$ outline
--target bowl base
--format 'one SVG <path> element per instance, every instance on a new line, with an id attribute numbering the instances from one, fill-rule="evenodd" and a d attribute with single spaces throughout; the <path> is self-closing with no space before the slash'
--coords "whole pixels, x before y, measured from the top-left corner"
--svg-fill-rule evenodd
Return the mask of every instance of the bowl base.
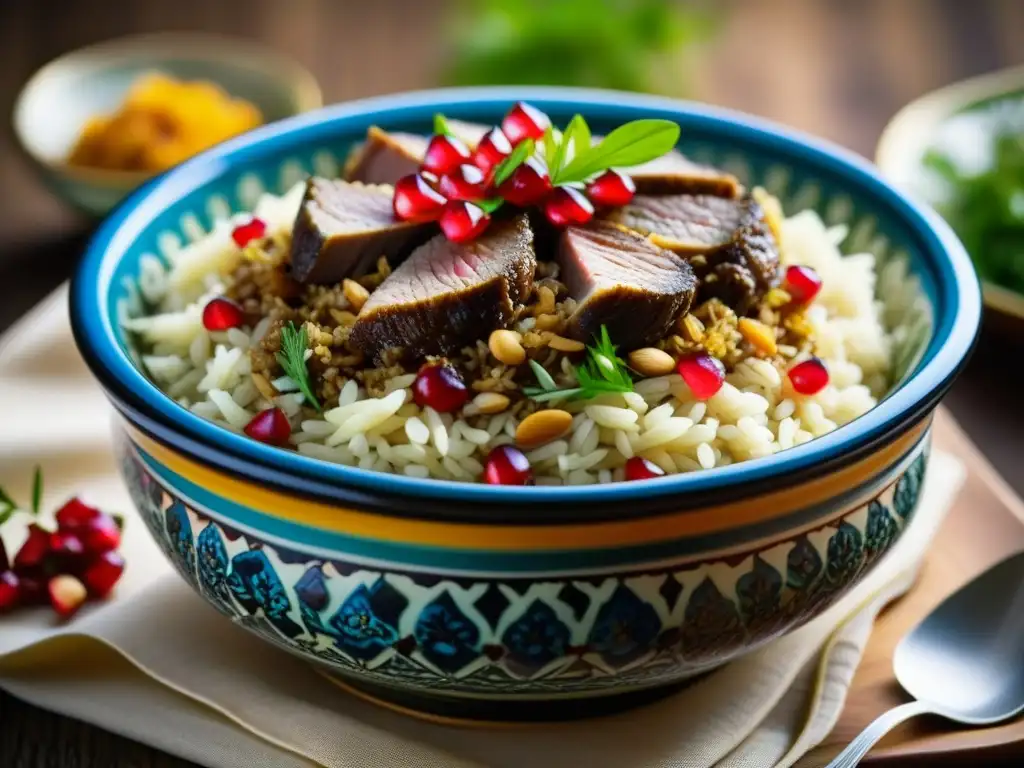
<path id="1" fill-rule="evenodd" d="M 704 678 L 712 669 L 677 683 L 639 690 L 589 697 L 530 699 L 492 699 L 443 696 L 399 689 L 340 676 L 318 667 L 317 671 L 342 690 L 364 701 L 400 714 L 441 725 L 474 728 L 509 728 L 539 723 L 577 720 L 610 715 L 654 703 L 680 691 Z"/>

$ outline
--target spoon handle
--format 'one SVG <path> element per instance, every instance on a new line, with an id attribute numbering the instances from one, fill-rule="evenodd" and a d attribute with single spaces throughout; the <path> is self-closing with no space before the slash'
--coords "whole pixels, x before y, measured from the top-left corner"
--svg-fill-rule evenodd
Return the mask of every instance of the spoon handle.
<path id="1" fill-rule="evenodd" d="M 919 701 L 913 701 L 894 708 L 882 714 L 866 727 L 826 768 L 855 768 L 860 761 L 881 738 L 899 724 L 915 716 L 933 712 L 932 708 L 928 705 Z"/>

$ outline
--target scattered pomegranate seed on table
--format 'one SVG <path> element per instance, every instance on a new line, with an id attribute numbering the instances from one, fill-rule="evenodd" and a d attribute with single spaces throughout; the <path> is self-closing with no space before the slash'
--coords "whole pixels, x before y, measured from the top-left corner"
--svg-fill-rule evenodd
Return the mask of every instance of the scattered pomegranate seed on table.
<path id="1" fill-rule="evenodd" d="M 719 391 L 725 379 L 725 368 L 720 360 L 704 352 L 698 352 L 679 359 L 677 370 L 694 395 L 699 400 L 707 400 Z"/>
<path id="2" fill-rule="evenodd" d="M 485 483 L 495 485 L 515 485 L 519 486 L 533 484 L 533 475 L 529 461 L 523 452 L 511 445 L 500 445 L 491 450 L 486 459 L 483 478 Z"/>
<path id="3" fill-rule="evenodd" d="M 113 551 L 108 551 L 100 555 L 85 568 L 82 574 L 82 580 L 89 594 L 94 597 L 102 598 L 108 595 L 122 576 L 125 566 L 124 558 L 118 553 Z"/>
<path id="4" fill-rule="evenodd" d="M 244 312 L 238 304 L 224 297 L 216 297 L 208 302 L 205 306 L 202 313 L 202 322 L 205 329 L 212 332 L 223 331 L 239 327 L 244 324 Z"/>
<path id="5" fill-rule="evenodd" d="M 441 176 L 438 185 L 438 191 L 450 201 L 455 200 L 478 200 L 484 197 L 486 189 L 486 185 L 484 172 L 476 165 L 462 164 Z"/>
<path id="6" fill-rule="evenodd" d="M 809 304 L 818 294 L 822 286 L 822 281 L 816 270 L 808 266 L 792 265 L 786 269 L 784 277 L 783 286 L 792 299 L 794 303 L 801 305 Z"/>
<path id="7" fill-rule="evenodd" d="M 48 584 L 48 591 L 51 605 L 54 611 L 62 618 L 69 618 L 79 610 L 85 602 L 88 595 L 87 589 L 78 578 L 69 574 L 62 574 L 52 577 Z"/>
<path id="8" fill-rule="evenodd" d="M 587 185 L 586 194 L 590 201 L 596 205 L 610 207 L 622 206 L 630 202 L 635 194 L 636 187 L 631 177 L 616 170 L 610 168 Z"/>
<path id="9" fill-rule="evenodd" d="M 49 543 L 49 553 L 54 556 L 67 560 L 72 560 L 78 558 L 86 551 L 82 541 L 79 536 L 72 532 L 57 530 L 59 531 L 50 534 Z"/>
<path id="10" fill-rule="evenodd" d="M 20 601 L 20 580 L 17 574 L 12 571 L 6 570 L 0 573 L 0 613 L 6 612 L 11 610 L 18 606 Z"/>
<path id="11" fill-rule="evenodd" d="M 86 504 L 77 498 L 73 498 L 64 504 L 54 515 L 59 529 L 66 530 L 74 530 L 88 526 L 104 514 L 97 508 Z"/>
<path id="12" fill-rule="evenodd" d="M 550 120 L 547 115 L 531 105 L 520 101 L 511 109 L 502 122 L 501 128 L 511 145 L 515 146 L 527 138 L 540 139 L 551 124 Z"/>
<path id="13" fill-rule="evenodd" d="M 421 165 L 422 169 L 437 175 L 447 174 L 459 166 L 470 161 L 471 153 L 464 143 L 456 137 L 443 134 L 437 134 L 430 139 Z"/>
<path id="14" fill-rule="evenodd" d="M 628 481 L 649 479 L 666 475 L 665 471 L 656 464 L 640 456 L 634 456 L 627 460 L 625 466 L 625 477 Z"/>
<path id="15" fill-rule="evenodd" d="M 16 571 L 33 569 L 41 566 L 50 549 L 50 533 L 37 524 L 33 523 L 28 527 L 28 537 L 15 556 L 14 567 Z"/>
<path id="16" fill-rule="evenodd" d="M 472 155 L 472 161 L 484 174 L 489 175 L 496 166 L 512 152 L 513 147 L 501 129 L 496 127 L 483 136 Z"/>
<path id="17" fill-rule="evenodd" d="M 246 435 L 258 441 L 272 445 L 281 446 L 286 445 L 291 435 L 291 426 L 285 413 L 279 407 L 272 407 L 260 412 L 242 429 Z"/>
<path id="18" fill-rule="evenodd" d="M 458 371 L 450 365 L 446 364 L 429 363 L 420 368 L 412 387 L 415 403 L 421 407 L 430 407 L 439 413 L 452 412 L 460 408 L 468 401 L 470 393 Z"/>
<path id="19" fill-rule="evenodd" d="M 449 240 L 458 243 L 466 242 L 474 239 L 485 231 L 491 221 L 491 216 L 478 205 L 472 202 L 459 200 L 453 200 L 446 205 L 440 220 L 441 229 Z"/>
<path id="20" fill-rule="evenodd" d="M 440 215 L 447 201 L 445 197 L 432 187 L 427 177 L 420 173 L 408 175 L 398 180 L 395 185 L 393 204 L 395 216 L 401 220 L 415 222 L 424 222 L 436 220 Z"/>
<path id="21" fill-rule="evenodd" d="M 792 367 L 787 374 L 794 390 L 798 393 L 804 395 L 814 395 L 826 387 L 829 382 L 829 376 L 826 366 L 819 358 L 813 357 Z"/>
<path id="22" fill-rule="evenodd" d="M 583 225 L 590 221 L 594 214 L 594 208 L 592 204 L 580 190 L 566 186 L 561 186 L 554 189 L 545 199 L 543 203 L 544 214 L 550 223 L 557 227 L 565 227 L 573 225 Z"/>
<path id="23" fill-rule="evenodd" d="M 247 222 L 239 225 L 234 228 L 231 234 L 233 241 L 242 249 L 251 242 L 264 237 L 267 228 L 265 222 L 258 218 L 254 217 Z"/>
<path id="24" fill-rule="evenodd" d="M 549 172 L 543 161 L 535 157 L 529 157 L 512 173 L 512 175 L 498 186 L 497 192 L 505 201 L 521 207 L 526 207 L 539 202 L 551 191 L 552 187 Z"/>
<path id="25" fill-rule="evenodd" d="M 95 520 L 93 524 L 81 531 L 80 536 L 84 550 L 91 555 L 99 554 L 119 548 L 121 541 L 121 530 L 115 521 L 108 516 L 104 515 Z"/>

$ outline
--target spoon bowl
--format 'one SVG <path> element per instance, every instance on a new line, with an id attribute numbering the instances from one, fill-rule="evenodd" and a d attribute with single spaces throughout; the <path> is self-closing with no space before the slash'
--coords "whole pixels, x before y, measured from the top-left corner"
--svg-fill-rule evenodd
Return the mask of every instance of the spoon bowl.
<path id="1" fill-rule="evenodd" d="M 965 725 L 987 725 L 1010 719 L 1024 710 L 1024 551 L 999 562 L 949 596 L 900 642 L 894 654 L 894 674 L 901 686 L 916 699 L 880 715 L 830 763 L 826 768 L 853 768 L 887 732 L 900 723 L 921 714 L 935 714 Z"/>

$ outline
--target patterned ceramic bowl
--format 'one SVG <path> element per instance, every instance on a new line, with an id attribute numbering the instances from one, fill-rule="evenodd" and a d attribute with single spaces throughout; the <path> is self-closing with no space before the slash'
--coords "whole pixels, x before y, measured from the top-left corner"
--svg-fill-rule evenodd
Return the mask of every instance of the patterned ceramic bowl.
<path id="1" fill-rule="evenodd" d="M 981 295 L 968 258 L 945 224 L 883 183 L 866 163 L 835 147 L 735 114 L 663 99 L 603 92 L 534 88 L 437 91 L 344 104 L 260 129 L 192 160 L 133 197 L 98 233 L 74 281 L 72 311 L 77 343 L 121 416 L 120 455 L 125 479 L 147 525 L 185 579 L 226 617 L 317 665 L 350 688 L 397 707 L 449 718 L 546 719 L 607 711 L 650 698 L 738 656 L 821 613 L 877 563 L 912 519 L 927 463 L 930 415 L 966 358 L 978 329 Z M 640 116 L 666 117 L 682 124 L 682 151 L 725 167 L 779 195 L 790 210 L 815 207 L 829 223 L 848 223 L 852 248 L 874 251 L 889 278 L 879 281 L 887 322 L 897 327 L 897 386 L 874 410 L 831 434 L 773 456 L 703 472 L 608 486 L 507 488 L 383 475 L 279 451 L 223 430 L 180 407 L 146 379 L 117 317 L 142 310 L 136 282 L 142 255 L 166 252 L 229 209 L 244 209 L 263 188 L 281 192 L 307 171 L 330 175 L 371 123 L 425 132 L 435 111 L 492 123 L 518 98 L 525 98 L 564 122 L 580 111 L 598 131 Z"/>

